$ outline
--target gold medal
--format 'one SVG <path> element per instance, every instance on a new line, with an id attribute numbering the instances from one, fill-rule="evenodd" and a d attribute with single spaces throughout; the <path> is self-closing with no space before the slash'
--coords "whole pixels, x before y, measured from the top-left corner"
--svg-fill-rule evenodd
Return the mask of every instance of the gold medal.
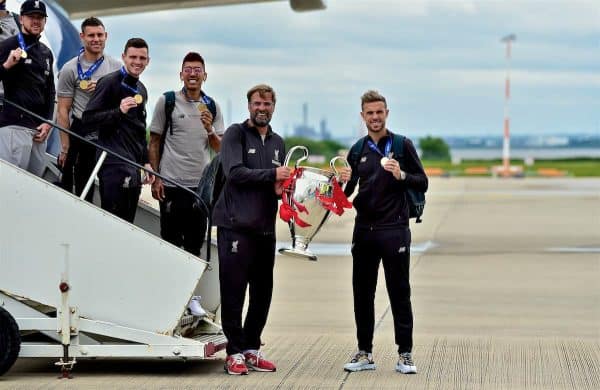
<path id="1" fill-rule="evenodd" d="M 89 81 L 87 80 L 81 80 L 80 79 L 79 84 L 80 89 L 85 90 L 87 90 L 89 87 Z"/>
<path id="2" fill-rule="evenodd" d="M 141 104 L 143 102 L 143 98 L 141 94 L 136 94 L 134 97 L 134 99 L 136 103 L 137 104 Z"/>
<path id="3" fill-rule="evenodd" d="M 198 110 L 201 112 L 208 111 L 207 105 L 203 103 L 199 103 L 201 104 L 198 104 Z"/>
<path id="4" fill-rule="evenodd" d="M 382 157 L 380 161 L 381 166 L 384 167 L 385 165 L 389 160 L 389 158 L 387 157 Z"/>
<path id="5" fill-rule="evenodd" d="M 22 49 L 20 56 L 22 59 L 26 59 L 28 56 L 27 52 L 26 51 Z"/>

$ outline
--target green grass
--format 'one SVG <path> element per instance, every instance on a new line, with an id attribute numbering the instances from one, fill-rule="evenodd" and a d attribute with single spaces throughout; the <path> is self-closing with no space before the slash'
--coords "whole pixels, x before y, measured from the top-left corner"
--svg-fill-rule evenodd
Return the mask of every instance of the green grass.
<path id="1" fill-rule="evenodd" d="M 523 160 L 511 160 L 511 165 L 523 165 L 525 176 L 538 176 L 538 169 L 554 169 L 565 172 L 567 177 L 600 177 L 600 158 L 582 158 L 580 159 L 570 159 L 536 160 L 532 166 L 525 166 Z M 491 168 L 492 166 L 501 165 L 501 160 L 465 160 L 460 163 L 455 165 L 448 161 L 442 161 L 424 160 L 423 165 L 427 168 L 438 168 L 442 169 L 451 176 L 461 176 L 465 175 L 465 169 L 472 167 L 484 167 Z M 483 177 L 489 175 L 479 175 Z"/>

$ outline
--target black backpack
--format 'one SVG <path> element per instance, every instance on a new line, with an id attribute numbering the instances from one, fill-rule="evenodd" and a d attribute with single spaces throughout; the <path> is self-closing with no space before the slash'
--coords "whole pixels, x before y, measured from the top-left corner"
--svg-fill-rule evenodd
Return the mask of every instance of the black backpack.
<path id="1" fill-rule="evenodd" d="M 162 94 L 165 96 L 165 123 L 163 131 L 161 135 L 159 147 L 159 160 L 163 153 L 165 141 L 167 136 L 167 132 L 173 135 L 172 123 L 173 124 L 172 116 L 175 106 L 175 99 L 176 101 L 175 91 L 168 91 Z M 217 114 L 216 103 L 212 98 L 201 91 L 201 95 L 207 102 L 207 107 L 213 117 L 213 121 Z"/>
<path id="2" fill-rule="evenodd" d="M 426 201 L 425 200 L 425 193 L 407 187 L 406 191 L 408 204 L 409 204 L 409 218 L 416 218 L 416 223 L 421 223 L 422 221 L 421 217 L 423 213 Z M 358 163 L 367 138 L 367 135 L 356 142 L 351 148 L 348 154 L 348 162 L 353 170 L 357 170 Z M 405 170 L 403 166 L 404 160 L 404 155 L 403 153 L 405 137 L 401 135 L 393 134 L 392 145 L 392 150 L 394 157 L 400 164 L 401 170 Z"/>
<path id="3" fill-rule="evenodd" d="M 203 211 L 208 218 L 207 229 L 207 256 L 207 261 L 210 261 L 210 248 L 212 224 L 212 211 L 221 193 L 226 181 L 221 162 L 221 154 L 217 153 L 210 162 L 203 170 L 196 192 L 198 196 L 196 200 L 196 207 Z M 244 130 L 240 130 L 242 147 L 243 152 L 246 150 L 246 136 Z M 246 153 L 243 153 L 243 161 L 246 162 Z"/>

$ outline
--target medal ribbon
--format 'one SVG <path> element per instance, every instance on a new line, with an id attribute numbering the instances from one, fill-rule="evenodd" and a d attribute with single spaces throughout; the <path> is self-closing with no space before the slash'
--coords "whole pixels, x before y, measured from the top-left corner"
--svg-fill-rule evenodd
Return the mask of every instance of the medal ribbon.
<path id="1" fill-rule="evenodd" d="M 83 70 L 80 62 L 80 58 L 84 51 L 83 47 L 79 49 L 79 54 L 77 58 L 77 70 L 78 72 L 79 80 L 90 80 L 93 73 L 100 67 L 104 60 L 104 56 L 103 56 L 97 60 L 90 66 L 86 72 L 83 72 Z"/>
<path id="2" fill-rule="evenodd" d="M 37 41 L 33 43 L 28 46 L 25 46 L 25 43 L 24 38 L 21 32 L 19 32 L 18 35 L 18 39 L 19 45 L 22 50 L 26 52 L 27 50 L 37 43 Z"/>
<path id="3" fill-rule="evenodd" d="M 196 100 L 189 98 L 189 96 L 186 88 L 184 86 L 182 89 L 182 92 L 186 98 L 187 101 L 190 102 L 201 102 L 206 105 L 210 104 L 210 100 L 206 95 L 202 95 L 201 93 L 200 100 Z"/>
<path id="4" fill-rule="evenodd" d="M 279 210 L 280 217 L 283 221 L 288 222 L 293 218 L 295 223 L 296 224 L 301 227 L 308 227 L 312 225 L 299 218 L 298 213 L 304 213 L 308 214 L 308 210 L 301 204 L 294 199 L 292 194 L 295 188 L 295 182 L 301 175 L 303 170 L 301 167 L 294 170 L 291 175 L 283 184 L 282 203 Z M 293 206 L 289 204 L 291 199 Z M 290 197 L 288 200 L 288 192 Z"/>
<path id="5" fill-rule="evenodd" d="M 126 77 L 127 73 L 124 66 L 120 70 L 120 72 L 123 77 L 123 78 L 120 85 L 124 87 L 135 94 L 139 94 L 139 90 L 136 88 L 134 88 L 124 82 L 124 78 Z"/>
<path id="6" fill-rule="evenodd" d="M 390 136 L 385 146 L 384 153 L 382 153 L 374 142 L 369 139 L 368 141 L 368 145 L 370 149 L 374 151 L 383 157 L 388 157 L 390 153 L 392 145 L 392 137 Z"/>

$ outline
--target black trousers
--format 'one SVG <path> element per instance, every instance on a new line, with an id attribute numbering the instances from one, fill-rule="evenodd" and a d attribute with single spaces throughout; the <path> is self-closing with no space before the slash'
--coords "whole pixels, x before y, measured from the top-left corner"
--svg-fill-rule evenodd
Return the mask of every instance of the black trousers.
<path id="1" fill-rule="evenodd" d="M 74 137 L 69 136 L 70 144 L 64 166 L 62 170 L 61 184 L 61 188 L 80 196 L 92 172 L 97 161 L 95 147 L 80 140 Z M 74 118 L 71 125 L 70 129 L 78 134 L 82 134 L 82 126 L 80 120 Z M 94 186 L 92 186 L 85 198 L 88 202 L 93 202 L 94 190 Z"/>
<path id="2" fill-rule="evenodd" d="M 133 175 L 117 165 L 115 166 L 104 166 L 100 172 L 99 176 L 101 203 L 101 208 L 131 223 L 134 221 L 138 202 L 141 192 L 140 178 L 131 176 Z"/>
<path id="3" fill-rule="evenodd" d="M 273 273 L 275 254 L 275 236 L 244 233 L 218 227 L 218 234 L 219 272 L 221 300 L 221 318 L 224 333 L 228 340 L 226 351 L 228 355 L 239 353 L 249 349 L 260 349 L 262 331 L 266 323 L 271 302 L 273 285 Z M 242 313 L 246 291 L 249 286 L 249 304 L 245 319 L 242 327 Z"/>
<path id="4" fill-rule="evenodd" d="M 387 289 L 393 315 L 395 338 L 399 353 L 412 351 L 413 339 L 412 341 L 413 317 L 410 297 L 411 293 L 409 281 L 410 249 L 411 233 L 409 228 L 382 230 L 372 230 L 355 227 L 353 237 L 353 276 L 352 280 L 353 286 L 355 321 L 357 329 L 358 349 L 372 353 L 374 326 L 375 322 L 374 303 L 379 266 L 381 261 L 383 264 Z"/>
<path id="5" fill-rule="evenodd" d="M 160 217 L 161 237 L 176 246 L 181 247 L 188 252 L 198 256 L 200 255 L 200 250 L 204 242 L 207 226 L 207 217 L 199 208 L 194 207 L 195 199 L 193 195 L 181 188 L 165 186 L 165 199 L 160 202 Z"/>

